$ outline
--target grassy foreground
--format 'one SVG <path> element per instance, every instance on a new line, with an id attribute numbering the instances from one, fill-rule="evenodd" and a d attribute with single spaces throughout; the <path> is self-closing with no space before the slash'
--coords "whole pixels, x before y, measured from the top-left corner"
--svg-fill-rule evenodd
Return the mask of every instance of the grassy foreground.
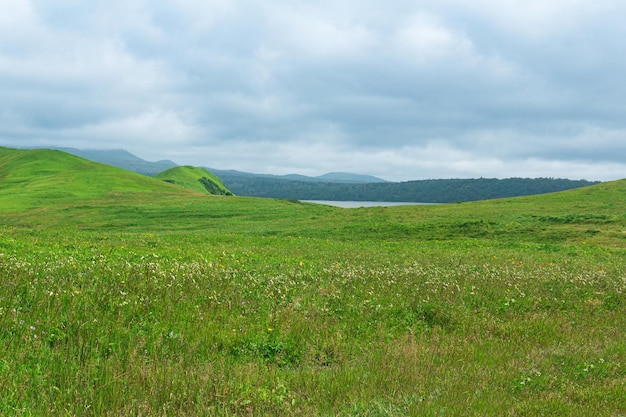
<path id="1" fill-rule="evenodd" d="M 626 183 L 620 182 L 544 196 L 457 205 L 344 210 L 285 201 L 179 194 L 167 184 L 146 193 L 135 189 L 99 195 L 61 195 L 49 181 L 45 193 L 54 196 L 54 204 L 34 198 L 18 204 L 18 192 L 0 194 L 0 415 L 16 416 L 253 416 L 266 415 L 289 416 L 626 416 L 626 217 L 623 212 Z"/>

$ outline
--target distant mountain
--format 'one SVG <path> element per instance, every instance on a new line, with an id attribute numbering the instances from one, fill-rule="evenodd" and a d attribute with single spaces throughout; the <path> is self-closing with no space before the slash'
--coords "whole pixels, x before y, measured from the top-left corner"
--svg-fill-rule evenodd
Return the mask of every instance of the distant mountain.
<path id="1" fill-rule="evenodd" d="M 224 185 L 220 179 L 211 172 L 204 168 L 200 168 L 191 166 L 176 166 L 158 174 L 153 178 L 158 179 L 190 189 L 197 191 L 214 195 L 234 195 Z"/>
<path id="2" fill-rule="evenodd" d="M 384 183 L 389 181 L 373 176 L 356 174 L 341 172 L 332 172 L 316 177 L 318 179 L 325 182 L 352 183 Z"/>
<path id="3" fill-rule="evenodd" d="M 125 150 L 120 149 L 114 150 L 83 150 L 72 148 L 53 148 L 55 149 L 79 156 L 92 161 L 99 162 L 128 170 L 134 172 L 149 176 L 153 176 L 167 169 L 177 166 L 175 162 L 168 160 L 163 160 L 155 162 L 150 162 L 142 159 Z"/>
<path id="4" fill-rule="evenodd" d="M 54 147 L 53 149 L 60 150 L 92 161 L 99 162 L 121 168 L 148 176 L 154 176 L 164 171 L 180 165 L 170 160 L 162 160 L 154 162 L 147 161 L 123 149 L 109 150 L 85 149 L 80 149 L 65 147 Z M 388 182 L 385 180 L 374 176 L 340 172 L 328 173 L 320 176 L 314 177 L 296 174 L 283 175 L 257 174 L 233 170 L 220 170 L 202 166 L 219 177 L 225 176 L 229 177 L 266 178 L 311 182 L 352 183 L 356 184 L 361 183 L 377 183 Z"/>
<path id="5" fill-rule="evenodd" d="M 389 181 L 374 176 L 358 174 L 339 172 L 328 173 L 323 175 L 314 177 L 296 174 L 279 175 L 265 174 L 257 174 L 233 170 L 223 170 L 208 168 L 221 178 L 249 178 L 247 179 L 264 178 L 278 180 L 283 180 L 307 182 L 340 183 L 365 184 L 368 183 L 385 183 Z"/>

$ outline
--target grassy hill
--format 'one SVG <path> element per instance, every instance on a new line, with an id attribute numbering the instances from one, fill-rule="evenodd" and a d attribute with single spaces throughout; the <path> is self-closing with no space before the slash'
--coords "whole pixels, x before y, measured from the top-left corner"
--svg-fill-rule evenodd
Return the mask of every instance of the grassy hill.
<path id="1" fill-rule="evenodd" d="M 200 168 L 180 167 L 165 172 L 158 178 L 168 178 L 189 188 L 172 185 L 166 182 L 86 160 L 59 151 L 39 150 L 17 150 L 0 148 L 0 217 L 12 224 L 46 225 L 51 224 L 87 228 L 110 227 L 152 230 L 224 229 L 243 234 L 257 233 L 284 236 L 331 237 L 344 240 L 373 239 L 406 239 L 441 240 L 466 238 L 544 243 L 591 242 L 621 246 L 626 243 L 626 214 L 622 209 L 626 201 L 626 180 L 618 181 L 550 194 L 458 204 L 347 210 L 283 200 L 247 198 L 205 200 L 206 191 L 197 179 L 210 178 L 210 172 Z"/>
<path id="2" fill-rule="evenodd" d="M 233 195 L 224 185 L 219 178 L 207 169 L 190 166 L 178 166 L 166 170 L 156 175 L 155 178 L 196 191 L 216 195 Z"/>
<path id="3" fill-rule="evenodd" d="M 134 195 L 138 193 L 149 193 L 157 197 L 189 193 L 154 179 L 118 168 L 94 162 L 57 150 L 20 150 L 0 147 L 0 188 L 3 192 L 0 196 L 0 205 L 5 207 L 24 208 L 43 207 L 72 202 L 82 202 L 96 200 L 102 200 L 122 194 Z"/>
<path id="4" fill-rule="evenodd" d="M 237 415 L 300 416 L 458 416 L 618 416 L 626 414 L 626 262 L 626 181 L 617 181 L 553 194 L 460 204 L 346 209 L 281 200 L 212 196 L 91 162 L 59 152 L 0 150 L 0 415 L 97 416 L 138 415 L 232 416 Z"/>

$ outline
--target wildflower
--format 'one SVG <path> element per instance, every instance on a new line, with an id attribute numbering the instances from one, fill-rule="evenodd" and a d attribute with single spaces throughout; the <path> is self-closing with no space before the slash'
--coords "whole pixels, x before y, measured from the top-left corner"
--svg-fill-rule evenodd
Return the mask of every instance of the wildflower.
<path id="1" fill-rule="evenodd" d="M 269 333 L 273 332 L 273 328 L 269 327 L 268 326 L 267 330 Z"/>

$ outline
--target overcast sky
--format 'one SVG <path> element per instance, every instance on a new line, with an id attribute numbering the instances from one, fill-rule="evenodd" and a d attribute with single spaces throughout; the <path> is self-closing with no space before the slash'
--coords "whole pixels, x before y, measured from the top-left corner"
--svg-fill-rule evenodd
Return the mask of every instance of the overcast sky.
<path id="1" fill-rule="evenodd" d="M 370 174 L 394 181 L 433 178 L 508 177 L 552 177 L 595 180 L 626 179 L 626 1 L 620 0 L 281 0 L 0 0 L 0 145 L 16 147 L 64 146 L 85 149 L 123 148 L 147 160 L 170 159 L 178 163 L 262 173 L 319 175 L 332 170 Z"/>

